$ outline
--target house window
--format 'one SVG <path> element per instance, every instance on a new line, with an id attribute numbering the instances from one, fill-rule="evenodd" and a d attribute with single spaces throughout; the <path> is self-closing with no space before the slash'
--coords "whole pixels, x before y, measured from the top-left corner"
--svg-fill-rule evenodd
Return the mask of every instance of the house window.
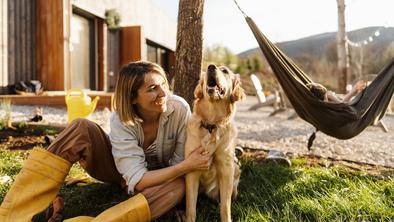
<path id="1" fill-rule="evenodd" d="M 167 72 L 169 72 L 169 58 L 168 54 L 169 50 L 155 43 L 148 40 L 147 43 L 147 60 L 158 64 Z"/>
<path id="2" fill-rule="evenodd" d="M 71 75 L 70 84 L 71 88 L 76 88 L 96 90 L 97 89 L 96 62 L 95 55 L 96 33 L 95 26 L 94 17 L 74 7 L 73 12 L 71 19 L 71 43 L 72 43 L 70 48 L 71 52 Z"/>
<path id="3" fill-rule="evenodd" d="M 147 53 L 147 57 L 148 61 L 158 63 L 158 54 L 157 52 L 158 48 L 154 46 L 148 44 L 147 47 L 148 52 Z"/>

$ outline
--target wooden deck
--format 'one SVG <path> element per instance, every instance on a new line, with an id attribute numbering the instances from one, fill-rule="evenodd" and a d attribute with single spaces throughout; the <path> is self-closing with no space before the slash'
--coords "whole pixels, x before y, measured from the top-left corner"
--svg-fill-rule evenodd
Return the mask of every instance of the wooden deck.
<path id="1" fill-rule="evenodd" d="M 65 98 L 65 91 L 47 91 L 40 95 L 0 95 L 0 101 L 6 99 L 11 100 L 11 103 L 15 105 L 30 105 L 39 106 L 62 107 L 66 107 Z M 100 98 L 97 105 L 97 109 L 102 109 L 107 108 L 112 110 L 112 103 L 113 93 L 110 93 L 98 91 L 92 91 L 86 93 L 93 99 L 97 96 L 101 97 Z"/>

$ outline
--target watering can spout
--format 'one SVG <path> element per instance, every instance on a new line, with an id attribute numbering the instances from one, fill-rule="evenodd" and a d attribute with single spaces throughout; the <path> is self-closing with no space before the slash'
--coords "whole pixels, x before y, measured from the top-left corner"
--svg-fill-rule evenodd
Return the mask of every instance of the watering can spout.
<path id="1" fill-rule="evenodd" d="M 71 89 L 67 91 L 65 99 L 67 107 L 68 117 L 68 124 L 70 124 L 74 119 L 79 118 L 89 118 L 90 116 L 94 111 L 96 107 L 97 103 L 99 99 L 98 95 L 92 102 L 91 99 L 85 92 L 80 89 Z"/>
<path id="2" fill-rule="evenodd" d="M 100 98 L 99 96 L 96 96 L 94 100 L 89 104 L 86 104 L 84 108 L 85 110 L 84 116 L 85 115 L 87 116 L 93 113 L 94 112 L 98 102 Z"/>

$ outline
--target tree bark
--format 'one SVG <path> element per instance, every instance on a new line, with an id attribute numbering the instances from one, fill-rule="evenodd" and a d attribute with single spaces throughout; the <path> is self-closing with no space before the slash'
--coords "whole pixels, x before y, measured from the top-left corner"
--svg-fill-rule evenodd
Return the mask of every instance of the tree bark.
<path id="1" fill-rule="evenodd" d="M 203 46 L 203 14 L 204 0 L 180 0 L 179 3 L 178 24 L 177 31 L 177 40 L 175 56 L 175 78 L 174 93 L 183 97 L 190 105 L 192 107 L 194 89 L 198 82 L 200 76 L 201 70 Z"/>
<path id="2" fill-rule="evenodd" d="M 346 86 L 348 81 L 349 63 L 349 57 L 347 37 L 346 33 L 345 16 L 345 0 L 337 0 L 338 10 L 338 27 L 337 40 L 338 70 L 338 91 L 341 93 L 346 93 Z"/>

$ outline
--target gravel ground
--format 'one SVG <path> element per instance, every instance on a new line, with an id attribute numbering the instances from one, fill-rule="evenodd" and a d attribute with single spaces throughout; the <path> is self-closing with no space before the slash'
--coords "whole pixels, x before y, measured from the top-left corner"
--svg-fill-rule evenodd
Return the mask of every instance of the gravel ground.
<path id="1" fill-rule="evenodd" d="M 257 103 L 256 97 L 247 97 L 247 99 L 239 103 L 235 120 L 238 128 L 238 143 L 243 147 L 247 147 L 268 150 L 274 149 L 299 155 L 311 154 L 338 159 L 355 161 L 359 162 L 385 166 L 394 167 L 394 115 L 387 115 L 382 119 L 389 130 L 387 134 L 382 128 L 375 126 L 370 126 L 357 136 L 348 140 L 340 140 L 318 132 L 311 151 L 308 152 L 307 145 L 308 138 L 314 131 L 314 127 L 308 123 L 299 118 L 290 121 L 286 119 L 295 112 L 291 109 L 271 117 L 268 115 L 273 111 L 273 107 L 265 107 L 255 111 L 248 111 L 249 107 Z"/>
<path id="2" fill-rule="evenodd" d="M 66 125 L 67 123 L 67 112 L 66 108 L 43 107 L 42 107 L 43 124 Z M 29 121 L 35 114 L 36 106 L 18 105 L 12 105 L 12 117 L 13 121 Z M 97 123 L 107 132 L 109 132 L 109 118 L 111 113 L 109 109 L 105 109 L 101 110 L 97 110 L 88 118 Z M 0 117 L 4 117 L 4 110 L 0 110 Z"/>
<path id="3" fill-rule="evenodd" d="M 265 107 L 255 111 L 248 111 L 248 108 L 257 102 L 256 97 L 247 97 L 247 99 L 239 103 L 237 113 L 235 118 L 238 129 L 238 144 L 243 147 L 253 148 L 267 150 L 275 149 L 290 153 L 297 155 L 311 154 L 338 159 L 369 163 L 371 164 L 394 167 L 394 115 L 387 115 L 382 119 L 390 131 L 386 133 L 379 127 L 373 126 L 369 127 L 356 137 L 348 140 L 339 140 L 319 132 L 315 140 L 311 151 L 307 151 L 307 140 L 314 130 L 310 124 L 298 118 L 291 120 L 286 120 L 294 111 L 290 109 L 284 112 L 278 114 L 273 117 L 267 116 L 273 111 L 272 107 Z M 43 107 L 43 116 L 44 122 L 51 124 L 67 124 L 66 108 L 59 108 Z M 34 106 L 13 106 L 13 120 L 18 121 L 27 120 L 34 116 Z M 109 128 L 108 119 L 110 115 L 110 111 L 106 109 L 97 111 L 92 114 L 91 119 L 103 127 L 104 130 L 108 132 Z M 0 109 L 0 117 L 4 115 L 4 111 Z"/>

